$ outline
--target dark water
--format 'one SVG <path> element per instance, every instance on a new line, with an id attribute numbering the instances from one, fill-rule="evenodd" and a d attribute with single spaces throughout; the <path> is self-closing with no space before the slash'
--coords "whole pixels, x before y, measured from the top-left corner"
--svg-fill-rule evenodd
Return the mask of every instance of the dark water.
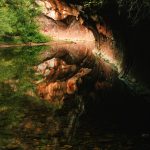
<path id="1" fill-rule="evenodd" d="M 150 109 L 150 105 L 149 101 L 139 94 L 135 93 L 122 81 L 117 78 L 117 74 L 109 69 L 110 66 L 105 65 L 100 59 L 98 64 L 91 52 L 93 46 L 85 44 L 56 44 L 50 47 L 41 46 L 35 47 L 24 47 L 6 48 L 0 49 L 0 150 L 14 149 L 19 150 L 33 150 L 98 150 L 150 150 Z M 77 72 L 82 68 L 88 68 L 92 69 L 91 73 L 83 77 L 82 83 L 76 92 L 70 95 L 65 93 L 65 97 L 62 103 L 55 104 L 45 100 L 37 94 L 37 82 L 43 79 L 42 75 L 37 76 L 37 73 L 34 68 L 45 61 L 52 59 L 53 58 L 58 58 L 70 65 L 74 65 L 78 66 Z M 110 71 L 107 77 L 108 82 L 104 88 L 97 89 L 94 84 L 98 81 L 105 83 L 106 74 L 100 72 Z M 64 77 L 58 79 L 62 82 L 65 82 L 72 77 L 74 73 L 68 74 Z M 55 82 L 59 80 L 56 78 Z"/>

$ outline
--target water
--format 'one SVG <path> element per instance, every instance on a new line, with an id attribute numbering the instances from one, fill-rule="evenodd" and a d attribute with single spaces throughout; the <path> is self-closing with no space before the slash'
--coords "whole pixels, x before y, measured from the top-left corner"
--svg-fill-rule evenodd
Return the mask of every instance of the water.
<path id="1" fill-rule="evenodd" d="M 66 83 L 71 83 L 75 81 L 75 86 L 77 80 L 88 73 L 90 69 L 79 67 L 76 64 L 81 62 L 86 57 L 85 55 L 89 49 L 84 46 L 86 45 L 78 44 L 80 45 L 72 44 L 56 43 L 50 47 L 46 46 L 24 47 L 2 48 L 0 51 L 0 88 L 0 113 L 1 111 L 0 120 L 1 118 L 0 127 L 0 149 L 58 149 L 64 143 L 70 142 L 76 131 L 78 124 L 79 117 L 80 117 L 84 110 L 84 106 L 82 98 L 77 91 L 77 89 L 71 88 L 66 90 Z M 49 71 L 54 71 L 54 75 L 50 77 L 51 73 L 46 74 L 47 69 Z M 57 87 L 53 88 L 53 85 L 60 85 L 61 89 Z M 51 88 L 51 90 L 47 93 L 46 92 L 46 88 Z M 40 87 L 44 84 L 47 84 L 41 90 Z M 71 53 L 70 49 L 74 49 Z"/>
<path id="2" fill-rule="evenodd" d="M 50 46 L 23 47 L 3 48 L 0 49 L 0 149 L 12 149 L 51 150 L 128 150 L 132 149 L 141 150 L 150 150 L 149 139 L 150 139 L 149 130 L 149 117 L 150 113 L 149 108 L 150 104 L 143 100 L 143 98 L 133 94 L 125 84 L 117 78 L 117 72 L 114 71 L 109 64 L 105 63 L 102 59 L 97 60 L 92 53 L 94 46 L 90 43 L 54 43 Z"/>

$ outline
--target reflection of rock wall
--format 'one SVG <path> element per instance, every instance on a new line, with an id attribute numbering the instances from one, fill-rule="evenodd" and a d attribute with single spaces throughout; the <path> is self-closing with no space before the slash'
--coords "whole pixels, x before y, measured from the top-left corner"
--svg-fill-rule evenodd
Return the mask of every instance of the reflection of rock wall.
<path id="1" fill-rule="evenodd" d="M 37 66 L 34 67 L 37 73 L 35 74 L 38 74 L 42 76 L 42 80 L 36 82 L 37 84 L 37 92 L 39 96 L 43 99 L 48 101 L 54 104 L 63 104 L 64 101 L 66 97 L 76 94 L 80 92 L 80 88 L 83 84 L 83 80 L 85 80 L 88 76 L 92 77 L 93 86 L 94 88 L 94 83 L 97 90 L 102 88 L 109 87 L 110 82 L 106 82 L 113 79 L 116 72 L 112 69 L 110 65 L 106 63 L 102 60 L 97 60 L 95 56 L 94 56 L 92 52 L 93 46 L 88 43 L 87 45 L 82 43 L 55 43 L 51 46 L 52 48 L 44 52 L 40 55 L 41 59 L 44 60 L 42 63 Z"/>
<path id="2" fill-rule="evenodd" d="M 57 140 L 56 145 L 61 144 L 62 138 L 64 142 L 70 142 L 74 135 L 79 124 L 79 119 L 85 110 L 85 103 L 90 99 L 91 101 L 96 99 L 100 96 L 96 94 L 101 92 L 102 90 L 107 89 L 107 90 L 111 88 L 113 79 L 116 77 L 116 72 L 112 69 L 110 65 L 106 63 L 103 59 L 97 58 L 93 55 L 92 51 L 94 47 L 93 42 L 85 42 L 77 43 L 69 42 L 71 43 L 59 42 L 54 42 L 49 49 L 40 53 L 39 59 L 41 62 L 40 64 L 34 67 L 36 74 L 42 75 L 42 80 L 36 82 L 37 84 L 37 93 L 40 97 L 42 99 L 46 101 L 55 106 L 59 106 L 58 114 L 56 114 L 54 119 L 57 119 L 56 123 L 59 125 L 57 131 L 51 136 L 55 136 Z M 55 149 L 61 149 L 60 147 Z M 55 127 L 50 127 L 53 128 L 55 129 Z"/>
<path id="3" fill-rule="evenodd" d="M 113 33 L 107 26 L 102 18 L 97 15 L 95 15 L 85 14 L 85 12 L 77 7 L 68 4 L 64 1 L 52 0 L 36 0 L 37 4 L 41 6 L 42 8 L 42 15 L 37 18 L 38 22 L 40 25 L 40 30 L 43 34 L 51 37 L 55 40 L 61 40 L 82 41 L 96 41 L 96 50 L 104 59 L 117 67 L 118 71 L 121 72 L 122 62 L 123 53 L 116 48 L 116 41 L 114 40 Z"/>
<path id="4" fill-rule="evenodd" d="M 78 88 L 77 84 L 81 84 L 82 82 L 82 77 L 83 77 L 88 74 L 92 70 L 90 69 L 84 68 L 80 69 L 77 73 L 76 69 L 73 71 L 72 69 L 72 74 L 73 74 L 69 79 L 70 69 L 66 64 L 66 66 L 64 69 L 64 65 L 60 65 L 56 67 L 58 68 L 53 68 L 54 70 L 52 71 L 56 73 L 53 74 L 55 74 L 53 78 L 51 75 L 51 70 L 50 70 L 48 75 L 47 73 L 47 77 L 45 81 L 46 82 L 39 83 L 37 87 L 38 95 L 45 100 L 46 100 L 52 103 L 59 104 L 63 103 L 63 101 L 65 97 L 67 94 L 70 95 L 75 93 L 76 91 L 77 93 Z M 64 74 L 66 74 L 66 76 L 63 78 L 69 78 L 67 79 L 59 78 L 57 77 L 64 76 Z M 50 80 L 55 80 L 53 81 L 48 81 Z M 66 73 L 68 73 L 68 76 L 67 74 Z M 42 65 L 41 63 L 40 65 Z M 65 72 L 64 70 L 65 68 Z M 44 69 L 43 71 L 45 71 Z M 50 73 L 50 77 L 49 75 Z"/>

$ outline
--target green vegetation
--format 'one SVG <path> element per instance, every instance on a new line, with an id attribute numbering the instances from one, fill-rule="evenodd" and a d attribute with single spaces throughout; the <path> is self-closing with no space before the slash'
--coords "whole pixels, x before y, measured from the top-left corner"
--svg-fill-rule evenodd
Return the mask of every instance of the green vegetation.
<path id="1" fill-rule="evenodd" d="M 18 84 L 19 88 L 20 91 L 24 91 L 24 92 L 30 87 L 32 87 L 32 81 L 34 78 L 34 73 L 33 66 L 39 63 L 38 54 L 47 48 L 46 46 L 36 46 L 32 47 L 21 47 L 9 48 L 5 48 L 0 50 L 0 82 L 2 82 L 10 80 L 19 80 Z"/>
<path id="2" fill-rule="evenodd" d="M 54 112 L 54 110 L 46 106 L 48 105 L 44 103 L 44 102 L 35 97 L 25 95 L 22 93 L 16 91 L 16 92 L 13 91 L 9 84 L 0 83 L 0 92 L 1 90 L 0 97 L 0 145 L 0 149 L 5 149 L 3 150 L 10 149 L 14 149 L 23 150 L 27 148 L 25 147 L 28 143 L 28 141 L 33 141 L 31 145 L 29 143 L 29 146 L 35 145 L 39 147 L 43 146 L 43 141 L 47 136 L 47 132 L 45 132 L 45 128 L 44 128 L 46 121 L 50 114 L 52 115 Z M 46 143 L 50 142 L 46 140 L 45 146 L 46 148 Z M 38 140 L 38 145 L 35 144 Z M 38 131 L 38 129 L 40 130 L 42 131 Z"/>
<path id="3" fill-rule="evenodd" d="M 38 26 L 35 22 L 35 18 L 40 12 L 38 7 L 35 3 L 34 0 L 12 0 L 14 1 L 6 0 L 1 0 L 0 3 L 0 42 L 22 43 L 33 42 L 46 42 L 49 40 L 38 32 Z"/>
<path id="4" fill-rule="evenodd" d="M 27 142 L 26 135 L 29 135 L 32 141 L 35 135 L 34 139 L 38 136 L 39 146 L 43 145 L 43 141 L 46 136 L 47 132 L 45 132 L 45 124 L 47 117 L 55 111 L 54 107 L 38 98 L 35 93 L 36 93 L 36 84 L 33 82 L 37 80 L 33 67 L 38 64 L 42 61 L 39 57 L 40 53 L 49 48 L 45 46 L 35 46 L 33 47 L 20 47 L 6 48 L 0 49 L 0 149 L 25 149 L 23 145 Z M 39 138 L 39 133 L 37 128 L 42 128 L 40 134 Z M 40 127 L 42 123 L 43 127 Z M 37 143 L 34 140 L 33 143 Z M 31 121 L 31 126 L 30 124 Z"/>

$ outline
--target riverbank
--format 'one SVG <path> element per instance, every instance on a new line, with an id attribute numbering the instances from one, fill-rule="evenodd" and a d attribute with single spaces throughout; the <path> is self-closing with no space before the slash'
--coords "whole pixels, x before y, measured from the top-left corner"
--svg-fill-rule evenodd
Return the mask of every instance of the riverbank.
<path id="1" fill-rule="evenodd" d="M 0 44 L 0 48 L 14 47 L 18 47 L 29 46 L 40 46 L 49 45 L 57 42 L 55 41 L 49 41 L 51 42 L 39 43 L 31 43 L 33 42 L 28 43 L 14 44 L 10 44 L 6 43 Z M 61 42 L 65 42 L 65 43 L 68 41 L 59 41 Z M 70 43 L 69 41 L 68 43 Z"/>
<path id="2" fill-rule="evenodd" d="M 59 43 L 64 44 L 69 43 L 67 44 L 72 43 L 80 43 L 78 42 L 83 43 L 90 43 L 88 42 L 92 43 L 90 42 L 94 43 L 94 41 L 76 41 L 62 40 L 53 40 L 48 42 L 42 43 L 31 43 L 33 42 L 25 43 L 13 44 L 3 43 L 1 44 L 0 42 L 0 48 L 16 47 L 31 46 L 44 46 L 45 45 L 50 46 L 51 44 L 55 44 L 59 42 Z"/>

